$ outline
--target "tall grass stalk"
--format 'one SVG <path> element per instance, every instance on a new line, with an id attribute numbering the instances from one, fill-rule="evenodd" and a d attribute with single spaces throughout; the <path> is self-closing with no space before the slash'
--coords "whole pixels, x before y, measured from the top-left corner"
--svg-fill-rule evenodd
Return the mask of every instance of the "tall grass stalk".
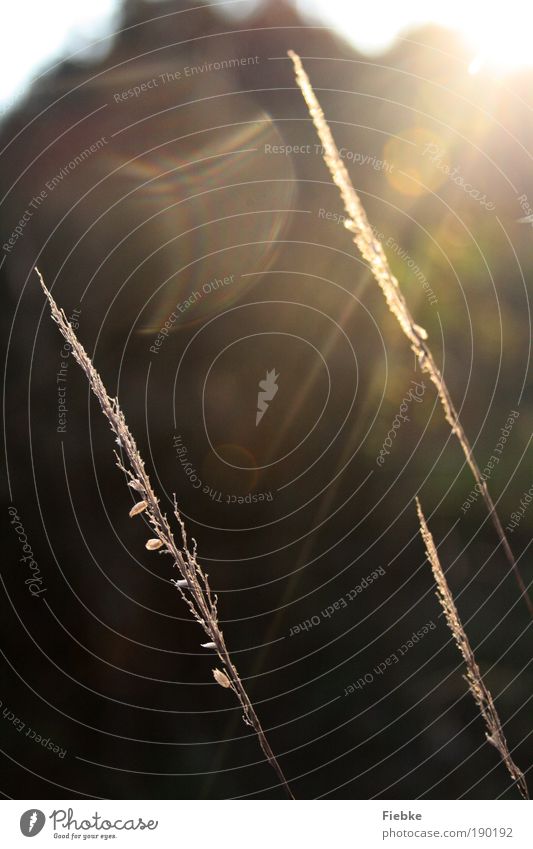
<path id="1" fill-rule="evenodd" d="M 117 398 L 110 397 L 89 356 L 78 339 L 63 310 L 59 308 L 44 282 L 42 275 L 36 267 L 42 287 L 50 305 L 52 317 L 65 339 L 70 345 L 74 356 L 84 372 L 105 416 L 108 420 L 118 443 L 127 458 L 125 466 L 116 452 L 116 464 L 128 480 L 128 486 L 138 494 L 139 499 L 130 512 L 130 518 L 144 513 L 153 530 L 153 537 L 146 542 L 146 549 L 169 554 L 181 577 L 173 581 L 194 618 L 207 636 L 207 642 L 202 644 L 203 649 L 216 651 L 223 669 L 213 669 L 214 680 L 223 688 L 233 690 L 243 710 L 243 720 L 255 733 L 265 757 L 276 773 L 282 787 L 290 799 L 294 797 L 282 770 L 269 744 L 261 724 L 229 653 L 218 621 L 217 598 L 211 591 L 207 575 L 197 561 L 196 541 L 192 540 L 192 549 L 188 543 L 186 529 L 174 497 L 174 515 L 180 528 L 181 548 L 175 541 L 172 530 L 166 516 L 162 511 L 134 439 L 128 427 Z"/>
<path id="2" fill-rule="evenodd" d="M 422 538 L 425 544 L 427 556 L 431 566 L 437 589 L 436 595 L 443 609 L 449 627 L 466 664 L 466 673 L 465 678 L 487 727 L 486 738 L 498 752 L 517 788 L 524 799 L 529 799 L 528 787 L 524 775 L 514 762 L 509 751 L 500 719 L 491 694 L 484 682 L 473 651 L 456 608 L 453 597 L 440 562 L 432 534 L 429 529 L 418 498 L 416 504 Z"/>
<path id="3" fill-rule="evenodd" d="M 427 374 L 435 386 L 443 409 L 445 418 L 459 442 L 468 465 L 479 488 L 492 522 L 530 614 L 533 619 L 533 605 L 519 570 L 509 543 L 486 484 L 474 456 L 470 443 L 462 426 L 445 382 L 428 345 L 426 331 L 414 322 L 398 282 L 391 271 L 382 244 L 375 236 L 358 195 L 352 183 L 323 112 L 299 57 L 292 49 L 288 54 L 294 65 L 296 81 L 301 90 L 322 146 L 324 160 L 334 182 L 339 190 L 347 216 L 345 227 L 352 233 L 354 242 L 369 266 L 384 296 L 389 309 L 396 318 L 410 343 L 422 371 Z"/>

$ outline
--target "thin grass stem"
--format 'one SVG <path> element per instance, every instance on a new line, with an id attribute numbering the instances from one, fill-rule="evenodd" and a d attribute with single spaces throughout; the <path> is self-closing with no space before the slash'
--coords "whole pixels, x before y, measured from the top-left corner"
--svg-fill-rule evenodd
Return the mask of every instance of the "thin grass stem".
<path id="1" fill-rule="evenodd" d="M 116 465 L 126 475 L 128 486 L 137 492 L 141 500 L 130 511 L 130 517 L 145 514 L 155 536 L 146 542 L 147 550 L 170 554 L 181 577 L 173 582 L 197 623 L 201 626 L 208 639 L 203 647 L 216 651 L 223 668 L 213 670 L 214 680 L 224 688 L 233 690 L 242 708 L 244 722 L 253 729 L 266 759 L 275 771 L 281 786 L 290 799 L 294 799 L 290 786 L 269 744 L 256 712 L 227 649 L 223 633 L 219 625 L 216 595 L 212 594 L 207 575 L 197 561 L 197 549 L 195 539 L 189 547 L 185 526 L 174 496 L 174 515 L 180 529 L 181 548 L 176 542 L 168 520 L 161 508 L 133 436 L 127 424 L 117 398 L 110 397 L 89 356 L 78 339 L 63 310 L 59 308 L 47 287 L 40 272 L 35 268 L 50 306 L 52 317 L 66 341 L 70 344 L 74 357 L 84 372 L 105 416 L 108 420 L 117 442 L 127 459 L 126 466 L 115 450 Z"/>
<path id="2" fill-rule="evenodd" d="M 460 421 L 446 384 L 429 348 L 426 331 L 415 323 L 399 285 L 398 281 L 392 273 L 381 242 L 376 237 L 370 225 L 364 209 L 339 152 L 328 124 L 299 56 L 292 49 L 288 54 L 294 65 L 296 81 L 303 95 L 322 146 L 324 161 L 341 196 L 347 216 L 345 227 L 352 233 L 354 242 L 369 266 L 384 296 L 389 309 L 396 318 L 409 342 L 422 371 L 427 374 L 436 388 L 444 413 L 445 418 L 459 442 L 467 463 L 478 486 L 506 557 L 530 614 L 533 619 L 533 603 L 529 595 L 488 489 L 475 458 L 469 441 Z"/>
<path id="3" fill-rule="evenodd" d="M 524 799 L 530 799 L 525 776 L 513 761 L 507 744 L 502 725 L 491 694 L 484 682 L 472 648 L 461 621 L 449 586 L 440 562 L 432 534 L 429 529 L 418 498 L 416 504 L 421 534 L 424 542 L 428 559 L 431 566 L 437 590 L 436 595 L 442 607 L 449 627 L 466 666 L 465 679 L 478 707 L 487 727 L 486 738 L 497 750 L 518 790 Z"/>

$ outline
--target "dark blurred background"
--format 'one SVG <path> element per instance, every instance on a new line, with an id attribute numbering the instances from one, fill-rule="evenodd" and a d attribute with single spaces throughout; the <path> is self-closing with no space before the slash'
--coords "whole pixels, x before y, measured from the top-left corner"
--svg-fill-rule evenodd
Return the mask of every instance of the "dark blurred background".
<path id="1" fill-rule="evenodd" d="M 200 648 L 201 634 L 170 584 L 171 562 L 144 549 L 148 528 L 128 518 L 132 498 L 113 463 L 113 436 L 49 316 L 33 267 L 38 265 L 58 302 L 79 323 L 78 335 L 121 404 L 168 512 L 175 492 L 214 588 L 228 645 L 297 798 L 516 798 L 465 686 L 459 657 L 438 607 L 417 527 L 413 498 L 419 494 L 477 657 L 497 704 L 515 760 L 525 771 L 531 763 L 531 622 L 479 497 L 464 509 L 474 483 L 428 382 L 418 373 L 407 343 L 339 218 L 342 209 L 285 53 L 290 47 L 301 54 L 353 179 L 419 324 L 426 328 L 482 470 L 501 442 L 489 484 L 505 525 L 531 485 L 530 300 L 533 247 L 532 224 L 519 221 L 533 204 L 531 70 L 522 66 L 503 73 L 451 31 L 429 24 L 401 34 L 383 54 L 358 53 L 349 34 L 358 27 L 354 11 L 336 28 L 305 6 L 279 2 L 214 6 L 135 1 L 118 6 L 103 41 L 46 69 L 4 114 L 0 128 L 1 276 L 6 484 L 3 490 L 1 741 L 3 794 L 14 798 L 206 798 L 283 795 L 230 694 L 212 682 L 213 658 Z M 531 579 L 529 544 L 533 506 L 508 535 L 527 584 Z M 422 400 L 412 400 L 382 467 L 375 461 L 404 399 L 417 384 Z M 259 382 L 274 368 L 278 392 L 256 426 Z M 15 509 L 37 567 L 27 565 L 9 505 Z M 400 658 L 398 651 L 415 632 L 430 627 Z M 348 686 L 367 676 L 365 685 L 346 695 Z"/>

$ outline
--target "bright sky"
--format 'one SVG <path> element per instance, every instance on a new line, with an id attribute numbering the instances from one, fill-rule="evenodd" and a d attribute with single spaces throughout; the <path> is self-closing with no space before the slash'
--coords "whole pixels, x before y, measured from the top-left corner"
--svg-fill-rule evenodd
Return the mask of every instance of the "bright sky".
<path id="1" fill-rule="evenodd" d="M 116 0 L 4 0 L 2 11 L 2 41 L 0 53 L 0 107 L 4 108 L 22 92 L 32 78 L 42 70 L 48 62 L 69 54 L 106 35 L 113 22 L 117 5 Z"/>
<path id="2" fill-rule="evenodd" d="M 382 52 L 392 43 L 397 35 L 405 33 L 415 25 L 435 23 L 456 31 L 462 36 L 478 67 L 487 65 L 502 71 L 533 64 L 532 34 L 533 16 L 533 4 L 527 0 L 375 0 L 371 4 L 365 0 L 296 0 L 297 5 L 308 12 L 312 10 L 316 16 L 338 29 L 360 49 L 371 53 Z"/>
<path id="3" fill-rule="evenodd" d="M 487 66 L 503 71 L 533 63 L 532 35 L 533 29 L 533 3 L 523 0 L 408 0 L 301 0 L 292 1 L 307 13 L 311 12 L 322 21 L 338 29 L 361 50 L 373 54 L 387 48 L 398 34 L 402 34 L 415 25 L 432 22 L 446 26 L 461 33 L 472 53 L 472 72 Z M 0 108 L 4 109 L 51 60 L 56 60 L 103 36 L 116 25 L 118 0 L 5 0 L 2 12 L 2 48 L 0 52 Z M 230 4 L 233 9 L 256 6 L 259 0 L 239 0 Z M 194 7 L 201 0 L 191 0 L 190 6 Z"/>

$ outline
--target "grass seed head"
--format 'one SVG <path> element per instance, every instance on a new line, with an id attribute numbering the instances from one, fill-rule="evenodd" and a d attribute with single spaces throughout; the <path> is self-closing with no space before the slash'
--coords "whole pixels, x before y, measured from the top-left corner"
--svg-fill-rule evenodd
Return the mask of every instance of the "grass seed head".
<path id="1" fill-rule="evenodd" d="M 218 669 L 213 669 L 213 675 L 215 680 L 221 687 L 226 688 L 230 688 L 231 686 L 230 680 L 224 672 Z"/>
<path id="2" fill-rule="evenodd" d="M 147 501 L 141 500 L 134 505 L 129 512 L 129 517 L 132 518 L 136 516 L 145 511 L 148 505 Z"/>

